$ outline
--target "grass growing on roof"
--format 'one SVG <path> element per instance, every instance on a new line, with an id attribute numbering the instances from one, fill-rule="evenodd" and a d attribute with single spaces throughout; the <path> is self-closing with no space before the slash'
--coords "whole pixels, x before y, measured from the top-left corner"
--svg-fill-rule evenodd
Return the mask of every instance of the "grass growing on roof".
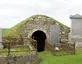
<path id="1" fill-rule="evenodd" d="M 22 25 L 26 22 L 28 18 L 24 20 L 11 28 L 10 28 L 9 32 L 11 35 L 11 36 L 20 38 L 21 36 L 20 35 L 22 27 Z"/>
<path id="2" fill-rule="evenodd" d="M 7 28 L 2 28 L 2 37 L 5 37 L 9 35 L 9 29 Z"/>
<path id="3" fill-rule="evenodd" d="M 22 27 L 23 24 L 27 22 L 30 18 L 35 17 L 42 16 L 47 17 L 49 16 L 38 14 L 36 15 L 32 15 L 31 17 L 27 18 L 21 22 L 9 29 L 9 33 L 11 36 L 20 38 L 21 36 L 20 35 Z M 55 21 L 53 22 L 56 23 L 57 23 L 62 26 L 63 26 L 68 28 L 70 28 L 65 25 L 50 17 L 48 18 L 50 18 Z"/>

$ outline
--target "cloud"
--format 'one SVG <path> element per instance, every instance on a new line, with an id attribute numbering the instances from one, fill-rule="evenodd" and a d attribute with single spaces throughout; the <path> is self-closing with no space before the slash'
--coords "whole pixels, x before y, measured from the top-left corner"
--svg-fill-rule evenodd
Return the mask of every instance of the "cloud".
<path id="1" fill-rule="evenodd" d="M 78 13 L 82 14 L 82 9 L 81 4 L 82 6 L 82 0 L 0 0 L 0 27 L 9 28 L 15 25 L 24 19 L 30 17 L 31 15 L 38 14 L 44 14 L 54 18 L 55 19 L 63 23 L 68 26 L 70 26 L 70 22 L 69 15 L 73 14 Z"/>

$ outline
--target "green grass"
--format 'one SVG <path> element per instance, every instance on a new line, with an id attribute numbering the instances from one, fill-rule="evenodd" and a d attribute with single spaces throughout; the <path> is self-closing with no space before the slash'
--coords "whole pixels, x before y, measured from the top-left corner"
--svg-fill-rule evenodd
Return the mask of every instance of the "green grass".
<path id="1" fill-rule="evenodd" d="M 9 29 L 7 28 L 2 28 L 2 36 L 5 37 L 9 35 Z"/>
<path id="2" fill-rule="evenodd" d="M 39 64 L 82 64 L 82 50 L 76 50 L 76 55 L 72 55 L 58 56 L 54 56 L 49 52 L 48 51 L 39 53 L 39 55 L 41 58 L 41 63 Z"/>
<path id="3" fill-rule="evenodd" d="M 28 19 L 28 18 L 24 20 L 11 28 L 10 29 L 9 31 L 10 35 L 11 36 L 20 38 L 22 36 L 20 35 L 22 30 L 22 26 Z"/>

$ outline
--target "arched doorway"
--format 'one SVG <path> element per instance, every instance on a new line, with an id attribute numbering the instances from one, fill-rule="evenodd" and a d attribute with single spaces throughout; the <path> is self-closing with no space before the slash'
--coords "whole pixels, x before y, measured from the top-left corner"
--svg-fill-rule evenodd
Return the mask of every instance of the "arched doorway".
<path id="1" fill-rule="evenodd" d="M 39 31 L 35 31 L 32 35 L 32 39 L 36 40 L 37 42 L 37 51 L 39 52 L 44 51 L 45 47 L 46 34 L 42 31 L 38 30 Z"/>

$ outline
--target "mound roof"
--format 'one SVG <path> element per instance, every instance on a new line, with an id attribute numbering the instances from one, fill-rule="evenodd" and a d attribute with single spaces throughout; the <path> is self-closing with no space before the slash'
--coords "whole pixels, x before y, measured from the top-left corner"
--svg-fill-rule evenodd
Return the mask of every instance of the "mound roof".
<path id="1" fill-rule="evenodd" d="M 31 19 L 33 18 L 37 18 L 39 16 L 43 17 L 47 17 L 51 19 L 52 20 L 54 20 L 54 24 L 57 23 L 59 25 L 61 25 L 65 27 L 70 28 L 65 25 L 50 17 L 45 15 L 34 15 L 32 16 L 28 18 L 27 18 L 16 25 L 12 27 L 9 29 L 3 29 L 2 34 L 3 37 L 8 37 L 9 36 L 16 37 L 20 38 L 21 37 L 20 33 L 21 35 L 22 25 L 27 22 Z"/>

